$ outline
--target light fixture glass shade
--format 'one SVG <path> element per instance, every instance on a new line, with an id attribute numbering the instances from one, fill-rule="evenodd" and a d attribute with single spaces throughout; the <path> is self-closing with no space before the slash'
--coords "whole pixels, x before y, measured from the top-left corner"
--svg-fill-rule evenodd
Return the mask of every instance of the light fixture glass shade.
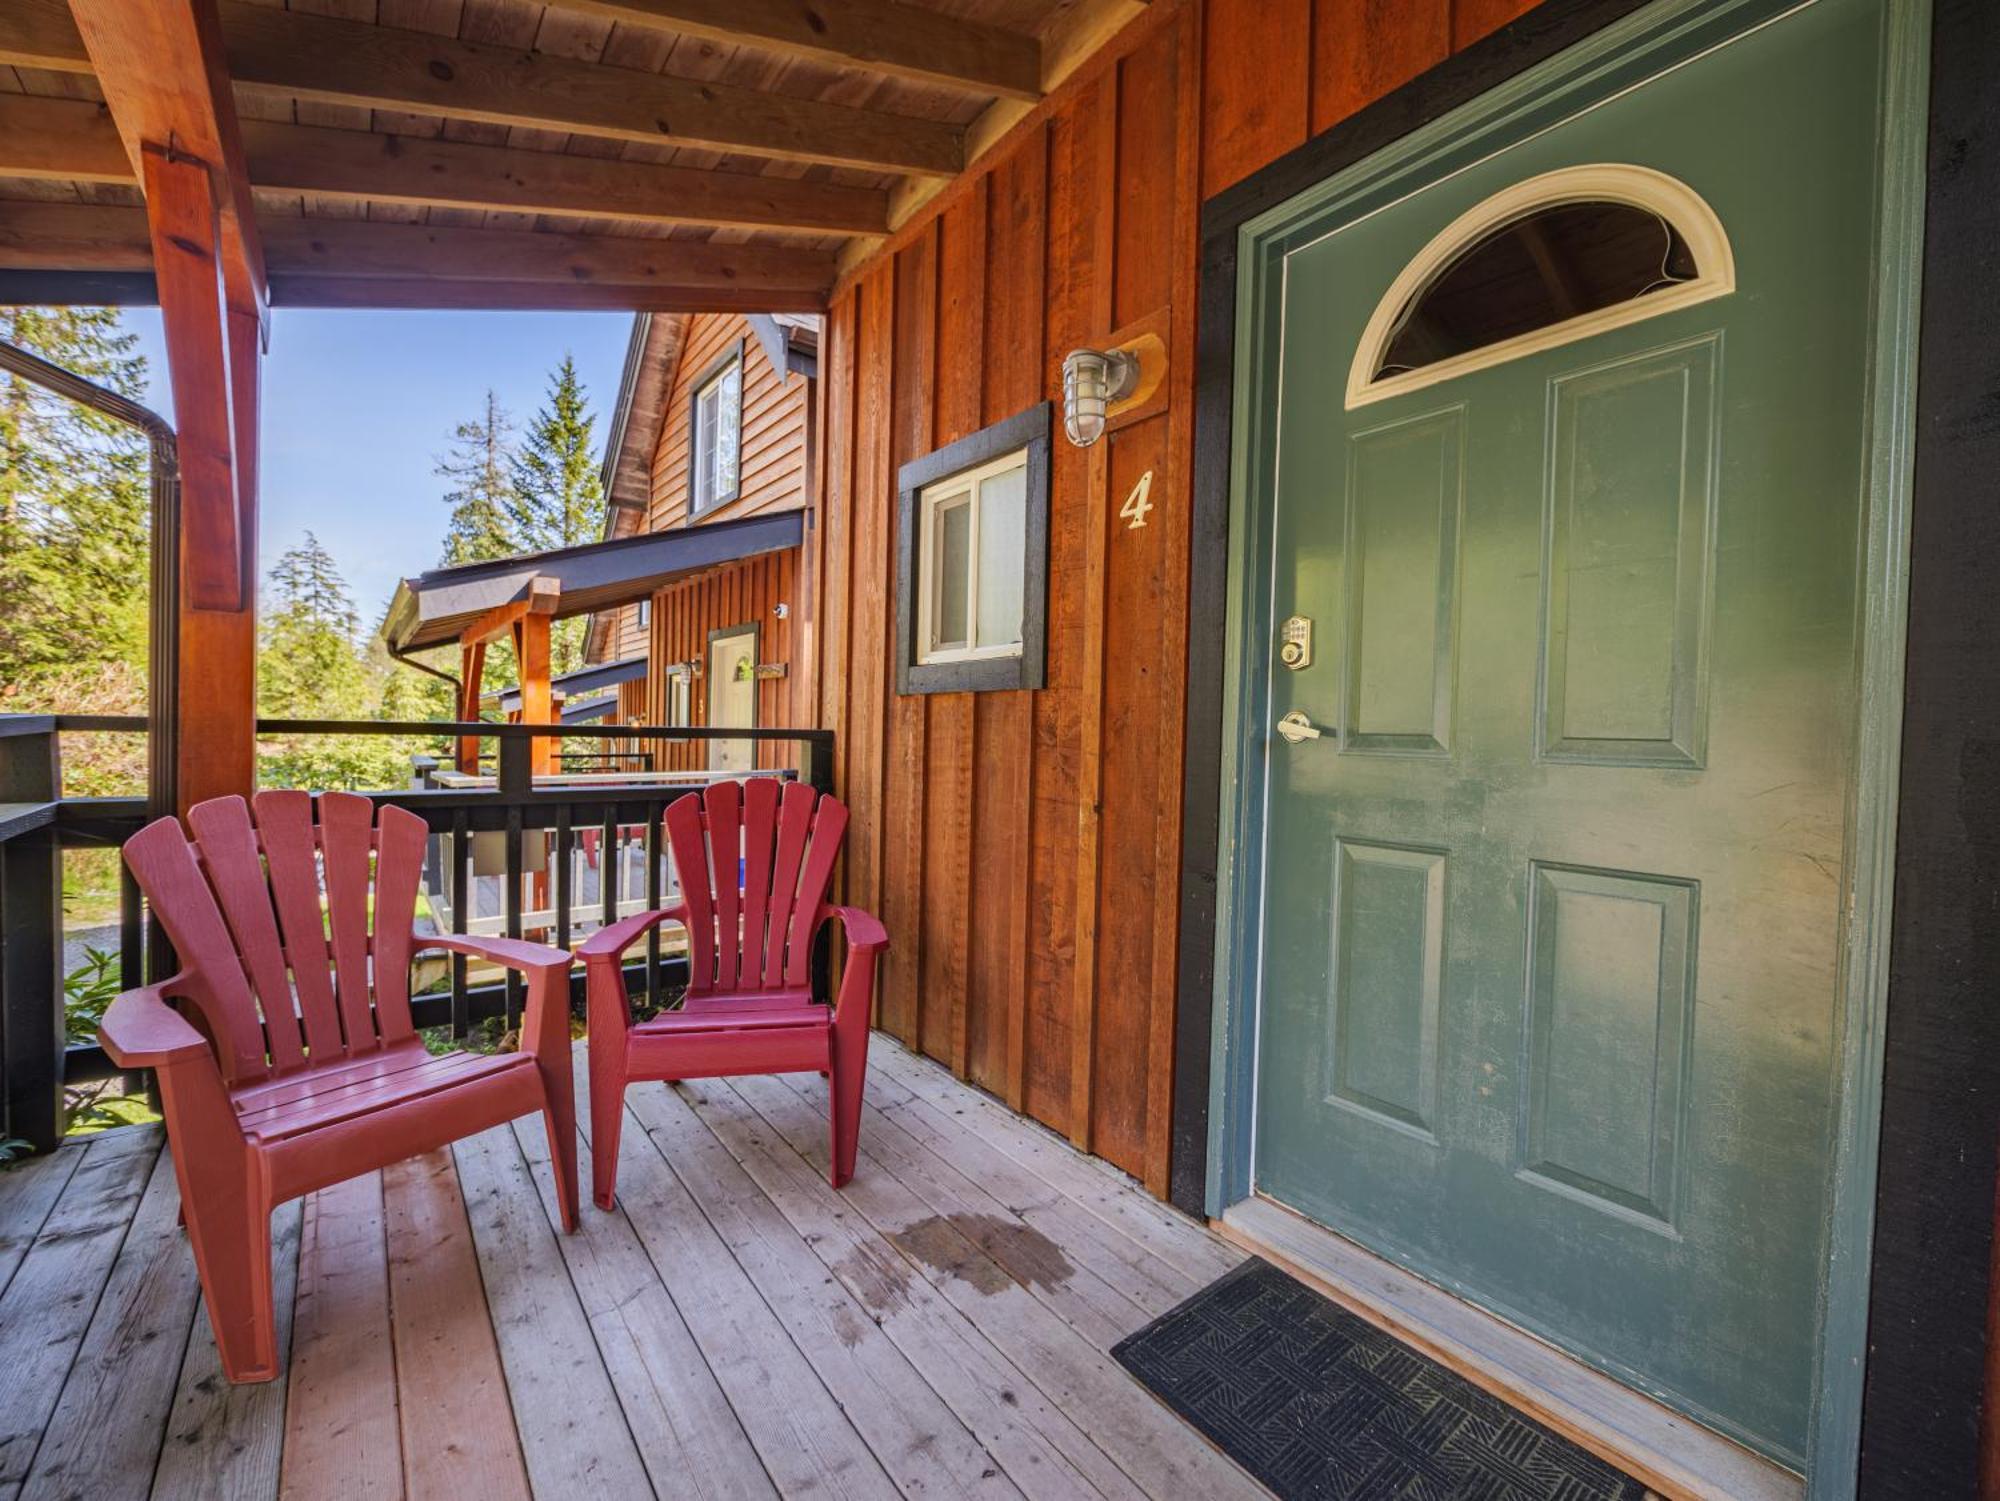
<path id="1" fill-rule="evenodd" d="M 1070 352 L 1063 361 L 1064 425 L 1066 434 L 1073 445 L 1086 448 L 1100 440 L 1106 428 L 1108 406 L 1134 388 L 1138 374 L 1138 359 L 1127 351 L 1104 351 L 1085 348 Z"/>

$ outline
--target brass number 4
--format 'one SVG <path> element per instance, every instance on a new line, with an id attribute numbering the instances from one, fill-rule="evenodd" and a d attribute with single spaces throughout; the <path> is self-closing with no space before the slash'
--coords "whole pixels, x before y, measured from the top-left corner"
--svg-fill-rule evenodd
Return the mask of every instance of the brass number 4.
<path id="1" fill-rule="evenodd" d="M 1153 471 L 1149 469 L 1140 478 L 1117 513 L 1120 518 L 1128 520 L 1128 529 L 1139 529 L 1147 525 L 1146 518 L 1153 506 L 1149 498 L 1154 476 Z"/>

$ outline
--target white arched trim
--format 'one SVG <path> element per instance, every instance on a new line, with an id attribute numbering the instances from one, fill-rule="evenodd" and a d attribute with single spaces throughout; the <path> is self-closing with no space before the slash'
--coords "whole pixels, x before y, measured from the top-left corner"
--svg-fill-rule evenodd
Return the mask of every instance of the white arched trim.
<path id="1" fill-rule="evenodd" d="M 1351 366 L 1345 399 L 1350 409 L 1445 381 L 1460 375 L 1725 295 L 1736 289 L 1733 255 L 1723 224 L 1705 200 L 1686 184 L 1657 170 L 1629 164 L 1592 164 L 1561 169 L 1522 181 L 1477 204 L 1435 236 L 1402 271 L 1380 301 L 1364 331 Z M 1697 274 L 1689 280 L 1406 372 L 1371 379 L 1396 331 L 1402 311 L 1463 253 L 1493 231 L 1537 211 L 1567 202 L 1622 202 L 1658 214 L 1672 224 L 1692 253 Z"/>

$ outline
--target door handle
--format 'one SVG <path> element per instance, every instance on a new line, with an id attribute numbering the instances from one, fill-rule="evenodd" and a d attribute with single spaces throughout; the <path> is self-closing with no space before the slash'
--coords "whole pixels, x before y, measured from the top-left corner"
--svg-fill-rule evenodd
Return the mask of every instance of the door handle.
<path id="1" fill-rule="evenodd" d="M 1278 734 L 1289 743 L 1297 744 L 1309 739 L 1320 738 L 1323 732 L 1302 712 L 1294 710 L 1284 715 L 1278 720 L 1275 728 Z"/>

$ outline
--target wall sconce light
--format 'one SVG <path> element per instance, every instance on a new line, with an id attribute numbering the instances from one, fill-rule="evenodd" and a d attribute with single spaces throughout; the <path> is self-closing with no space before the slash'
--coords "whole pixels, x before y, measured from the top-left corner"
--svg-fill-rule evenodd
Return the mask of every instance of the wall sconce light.
<path id="1" fill-rule="evenodd" d="M 1127 349 L 1101 350 L 1085 348 L 1071 351 L 1063 360 L 1063 415 L 1065 432 L 1071 444 L 1084 449 L 1098 442 L 1106 431 L 1108 406 L 1132 394 L 1137 389 L 1140 377 L 1140 357 Z"/>

